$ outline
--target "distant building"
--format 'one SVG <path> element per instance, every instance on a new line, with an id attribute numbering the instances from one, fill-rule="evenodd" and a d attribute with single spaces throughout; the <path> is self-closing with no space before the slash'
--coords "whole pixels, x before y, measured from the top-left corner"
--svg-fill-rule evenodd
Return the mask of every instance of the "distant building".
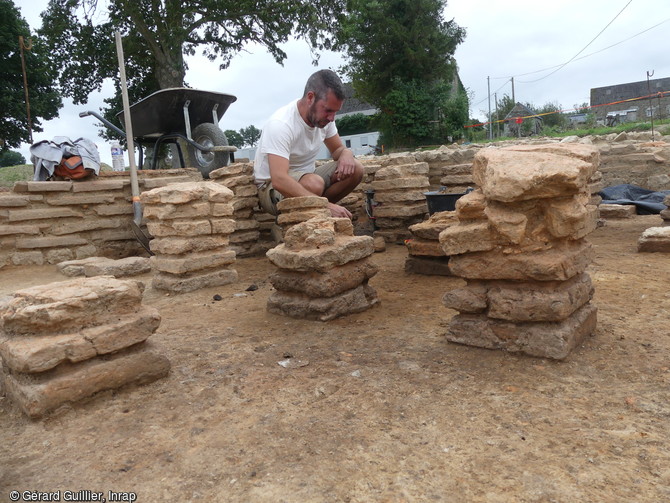
<path id="1" fill-rule="evenodd" d="M 618 122 L 646 120 L 651 117 L 659 119 L 670 117 L 670 78 L 646 80 L 591 89 L 590 94 L 590 106 L 598 122 L 605 124 L 613 124 Z"/>
<path id="2" fill-rule="evenodd" d="M 540 133 L 542 129 L 543 119 L 532 110 L 526 106 L 520 103 L 516 103 L 512 110 L 506 116 L 504 120 L 504 136 L 521 136 L 536 135 Z M 530 122 L 530 126 L 523 126 L 524 122 Z M 518 133 L 521 127 L 521 134 Z"/>

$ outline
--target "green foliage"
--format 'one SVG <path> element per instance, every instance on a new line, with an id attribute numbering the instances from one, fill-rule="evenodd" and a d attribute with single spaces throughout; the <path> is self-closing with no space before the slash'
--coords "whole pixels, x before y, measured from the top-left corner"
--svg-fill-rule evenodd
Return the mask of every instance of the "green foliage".
<path id="1" fill-rule="evenodd" d="M 568 127 L 568 119 L 566 115 L 561 112 L 562 108 L 560 104 L 556 103 L 547 103 L 535 112 L 541 115 L 543 122 L 543 127 L 551 127 L 560 129 Z"/>
<path id="2" fill-rule="evenodd" d="M 248 127 L 240 129 L 239 132 L 244 140 L 244 144 L 254 148 L 261 136 L 261 131 L 253 125 L 248 126 Z"/>
<path id="3" fill-rule="evenodd" d="M 229 145 L 234 146 L 238 148 L 242 148 L 245 142 L 243 136 L 238 132 L 234 130 L 225 130 L 224 133 L 227 139 Z"/>
<path id="4" fill-rule="evenodd" d="M 34 166 L 31 164 L 24 164 L 15 166 L 1 167 L 0 170 L 0 187 L 5 187 L 10 188 L 14 186 L 15 182 L 20 181 L 29 181 L 33 179 Z"/>
<path id="5" fill-rule="evenodd" d="M 48 52 L 41 40 L 31 36 L 29 27 L 11 0 L 0 0 L 0 58 L 3 67 L 0 76 L 0 109 L 2 113 L 0 120 L 0 139 L 4 140 L 2 150 L 20 146 L 21 143 L 30 143 L 21 58 L 19 43 L 19 36 L 23 37 L 25 47 L 31 47 L 24 50 L 30 109 L 32 132 L 42 132 L 41 119 L 49 120 L 55 117 L 62 104 L 60 96 L 53 83 L 56 75 L 55 68 L 50 66 L 47 59 Z"/>
<path id="6" fill-rule="evenodd" d="M 60 83 L 64 95 L 72 98 L 75 104 L 85 103 L 89 94 L 100 87 L 105 78 L 112 78 L 116 84 L 117 96 L 107 102 L 109 106 L 103 115 L 118 126 L 114 114 L 121 110 L 118 61 L 116 55 L 114 33 L 117 29 L 123 34 L 124 56 L 130 102 L 135 102 L 159 89 L 184 86 L 186 67 L 183 57 L 199 51 L 211 61 L 219 61 L 219 69 L 227 68 L 232 58 L 248 44 L 259 44 L 265 47 L 279 64 L 287 57 L 280 45 L 292 37 L 306 39 L 314 50 L 330 49 L 333 45 L 328 31 L 337 23 L 344 10 L 344 0 L 275 0 L 268 2 L 253 0 L 171 0 L 159 2 L 152 0 L 113 0 L 103 3 L 96 0 L 50 0 L 40 30 L 52 52 L 52 66 L 60 70 Z"/>
<path id="7" fill-rule="evenodd" d="M 457 76 L 457 70 L 453 55 L 456 48 L 464 38 L 466 32 L 453 21 L 444 21 L 443 16 L 446 0 L 348 0 L 348 18 L 341 24 L 338 36 L 338 47 L 344 51 L 348 59 L 344 69 L 359 97 L 380 109 L 379 122 L 382 143 L 391 147 L 399 145 L 411 146 L 439 140 L 461 128 L 467 119 L 467 99 Z"/>
<path id="8" fill-rule="evenodd" d="M 20 152 L 12 151 L 7 151 L 0 153 L 0 167 L 14 166 L 27 163 L 24 157 Z"/>
<path id="9" fill-rule="evenodd" d="M 372 125 L 373 116 L 366 115 L 361 113 L 355 113 L 357 114 L 348 115 L 336 120 L 336 125 L 340 136 L 344 136 L 358 134 L 372 131 L 374 130 Z"/>

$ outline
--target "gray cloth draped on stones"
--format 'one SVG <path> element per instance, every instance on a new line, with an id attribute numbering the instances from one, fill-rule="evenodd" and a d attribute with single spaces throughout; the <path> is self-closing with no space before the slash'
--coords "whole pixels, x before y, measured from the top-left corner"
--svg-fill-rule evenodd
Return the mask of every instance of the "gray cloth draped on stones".
<path id="1" fill-rule="evenodd" d="M 73 141 L 69 138 L 64 136 L 57 136 L 50 140 L 45 140 L 35 143 L 30 147 L 31 161 L 35 167 L 34 174 L 34 181 L 44 181 L 52 176 L 56 165 L 60 163 L 63 157 L 68 157 L 76 155 L 81 156 L 84 167 L 93 170 L 98 176 L 100 168 L 100 157 L 97 147 L 93 141 L 85 138 L 79 138 Z"/>

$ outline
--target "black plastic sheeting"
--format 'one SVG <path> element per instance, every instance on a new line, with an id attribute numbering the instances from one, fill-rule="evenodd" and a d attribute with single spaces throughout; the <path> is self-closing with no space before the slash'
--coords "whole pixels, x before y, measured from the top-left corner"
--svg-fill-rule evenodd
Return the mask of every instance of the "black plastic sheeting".
<path id="1" fill-rule="evenodd" d="M 610 204 L 635 205 L 637 214 L 657 214 L 667 208 L 663 202 L 666 196 L 670 195 L 670 190 L 662 191 L 654 191 L 630 184 L 619 185 L 608 187 L 598 193 L 603 199 L 601 204 Z"/>

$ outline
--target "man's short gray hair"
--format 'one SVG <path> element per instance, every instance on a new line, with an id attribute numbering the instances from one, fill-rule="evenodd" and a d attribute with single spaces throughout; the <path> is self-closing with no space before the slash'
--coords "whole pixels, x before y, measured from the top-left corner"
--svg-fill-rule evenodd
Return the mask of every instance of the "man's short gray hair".
<path id="1" fill-rule="evenodd" d="M 311 91 L 315 93 L 316 101 L 325 99 L 329 89 L 333 93 L 338 100 L 344 100 L 345 96 L 344 87 L 341 80 L 336 73 L 331 70 L 324 69 L 316 72 L 310 76 L 305 87 L 303 98 Z"/>

